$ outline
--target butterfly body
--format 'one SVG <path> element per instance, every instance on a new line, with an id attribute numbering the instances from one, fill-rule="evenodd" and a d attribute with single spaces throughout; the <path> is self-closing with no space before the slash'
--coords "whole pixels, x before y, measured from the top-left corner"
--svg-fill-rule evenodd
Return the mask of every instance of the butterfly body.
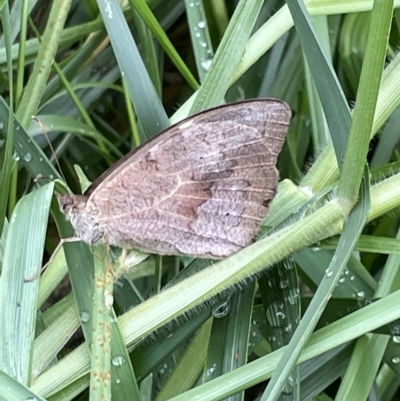
<path id="1" fill-rule="evenodd" d="M 110 244 L 138 249 L 152 253 L 213 258 L 224 258 L 250 244 L 268 210 L 266 206 L 274 196 L 279 176 L 275 165 L 285 137 L 291 115 L 289 107 L 283 102 L 270 99 L 261 99 L 236 103 L 215 108 L 191 117 L 171 127 L 127 155 L 108 170 L 88 188 L 84 195 L 66 195 L 59 198 L 60 207 L 70 220 L 78 236 L 86 242 L 94 243 L 103 238 Z"/>

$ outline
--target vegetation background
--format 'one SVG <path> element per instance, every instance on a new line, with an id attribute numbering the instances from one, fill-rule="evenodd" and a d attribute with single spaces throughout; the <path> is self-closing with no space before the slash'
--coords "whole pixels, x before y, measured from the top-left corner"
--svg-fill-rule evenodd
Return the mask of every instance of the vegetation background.
<path id="1" fill-rule="evenodd" d="M 84 399 L 91 399 L 184 400 L 272 400 L 277 399 L 400 400 L 400 322 L 399 229 L 400 179 L 398 158 L 400 86 L 400 59 L 397 53 L 400 26 L 399 1 L 319 0 L 302 1 L 258 0 L 133 0 L 120 6 L 117 1 L 1 1 L 0 74 L 0 233 L 0 396 L 6 400 L 37 399 L 61 400 Z M 282 183 L 256 243 L 219 263 L 181 258 L 130 255 L 129 263 L 135 268 L 125 272 L 114 285 L 114 311 L 103 300 L 114 279 L 99 247 L 94 255 L 84 243 L 68 243 L 51 258 L 60 238 L 74 235 L 71 228 L 59 211 L 52 191 L 65 191 L 56 158 L 70 190 L 78 194 L 86 184 L 78 180 L 73 165 L 78 165 L 89 180 L 93 180 L 124 154 L 164 128 L 188 115 L 228 101 L 271 96 L 288 101 L 294 113 L 286 143 L 279 161 Z M 73 291 L 59 287 L 67 272 Z M 38 272 L 50 258 L 50 262 L 39 281 Z M 122 267 L 115 250 L 114 271 Z M 81 325 L 83 335 L 74 335 Z"/>

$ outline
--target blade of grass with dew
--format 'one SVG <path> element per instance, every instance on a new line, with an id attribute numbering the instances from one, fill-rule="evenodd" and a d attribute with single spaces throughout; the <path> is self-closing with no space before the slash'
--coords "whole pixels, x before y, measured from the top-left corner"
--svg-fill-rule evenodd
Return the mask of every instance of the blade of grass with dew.
<path id="1" fill-rule="evenodd" d="M 321 329 L 314 333 L 299 360 L 302 363 L 359 337 L 372 330 L 400 318 L 400 308 L 398 308 L 398 299 L 400 291 L 398 291 L 345 317 L 327 327 Z M 185 401 L 189 399 L 206 400 L 222 399 L 266 380 L 272 375 L 287 348 L 284 347 L 222 376 L 169 400 L 172 401 Z"/>
<path id="2" fill-rule="evenodd" d="M 101 1 L 97 1 L 100 10 L 113 47 L 114 53 L 116 58 L 123 78 L 127 86 L 142 128 L 142 133 L 146 139 L 169 126 L 169 122 L 160 100 L 148 74 L 119 4 L 117 0 L 110 0 L 105 3 Z"/>
<path id="3" fill-rule="evenodd" d="M 192 46 L 194 54 L 197 69 L 197 73 L 202 83 L 211 64 L 214 54 L 213 48 L 207 22 L 203 2 L 203 0 L 196 1 L 190 0 L 185 0 L 185 4 Z"/>
<path id="4" fill-rule="evenodd" d="M 284 384 L 295 365 L 303 349 L 310 337 L 333 291 L 336 286 L 345 267 L 357 240 L 365 224 L 370 206 L 369 189 L 368 177 L 364 180 L 364 184 L 361 188 L 360 201 L 350 215 L 344 227 L 338 246 L 324 277 L 319 286 L 312 300 L 277 367 L 261 399 L 261 401 L 278 399 L 282 390 Z"/>
<path id="5" fill-rule="evenodd" d="M 201 382 L 204 383 L 235 369 L 247 363 L 249 339 L 253 307 L 255 288 L 255 280 L 252 280 L 246 287 L 229 295 L 221 305 L 215 305 L 213 314 L 214 318 L 207 351 L 207 358 L 205 363 L 203 376 Z"/>
<path id="6" fill-rule="evenodd" d="M 272 351 L 276 350 L 288 344 L 293 333 L 296 329 L 301 317 L 301 307 L 299 281 L 295 265 L 292 260 L 287 259 L 275 264 L 273 268 L 261 273 L 258 279 L 259 287 L 266 318 L 266 331 L 264 335 L 268 340 L 271 346 Z M 294 369 L 284 385 L 284 392 L 287 397 L 298 393 L 300 386 L 300 378 L 298 369 Z"/>
<path id="7" fill-rule="evenodd" d="M 338 391 L 337 398 L 344 401 L 356 399 L 353 397 L 367 398 L 374 385 L 378 369 L 382 362 L 390 337 L 374 334 L 367 337 L 367 336 L 358 339 L 352 354 L 350 362 L 343 377 Z M 393 254 L 389 256 L 386 263 L 381 277 L 374 295 L 375 298 L 381 298 L 387 296 L 391 292 L 399 289 L 398 279 L 400 266 L 400 255 Z M 400 230 L 398 230 L 396 237 L 397 242 L 400 238 Z M 386 1 L 387 8 L 391 6 L 390 1 Z M 384 19 L 388 17 L 377 13 L 380 17 Z M 375 29 L 376 25 L 371 25 L 371 28 Z M 372 20 L 376 15 L 371 17 L 371 24 Z"/>
<path id="8" fill-rule="evenodd" d="M 335 228 L 337 234 L 341 228 L 340 224 L 332 225 L 338 219 L 339 207 L 337 212 L 332 211 L 332 205 L 326 205 L 311 216 L 307 216 L 299 223 L 294 224 L 282 232 L 270 235 L 267 239 L 259 241 L 233 256 L 213 266 L 212 274 L 205 270 L 189 278 L 184 282 L 172 287 L 153 297 L 119 317 L 118 321 L 128 347 L 148 334 L 199 304 L 213 295 L 222 291 L 226 288 L 236 284 L 246 277 L 274 263 L 297 250 L 321 240 L 320 235 L 313 236 L 319 226 Z M 75 377 L 66 372 L 66 364 L 73 363 L 79 365 L 79 375 L 89 371 L 89 359 L 86 347 L 81 346 L 71 353 L 67 362 L 62 360 L 39 377 L 35 386 L 35 391 L 48 394 L 71 383 Z M 368 218 L 372 219 L 400 205 L 400 175 L 395 175 L 372 187 L 371 192 L 373 202 Z M 324 231 L 327 237 L 335 233 Z M 394 316 L 381 315 L 383 319 Z M 382 319 L 381 325 L 387 324 Z M 396 313 L 400 313 L 397 307 Z"/>
<path id="9" fill-rule="evenodd" d="M 52 179 L 56 178 L 60 178 L 59 174 L 49 162 L 47 157 L 39 147 L 28 135 L 18 121 L 14 119 L 14 129 L 13 133 L 14 137 L 14 147 L 17 153 L 20 157 L 20 161 L 33 177 L 44 177 Z M 0 129 L 4 134 L 8 134 L 5 130 L 9 123 L 10 110 L 7 104 L 3 98 L 0 98 Z M 47 183 L 42 180 L 38 180 L 38 185 L 43 185 Z"/>
<path id="10" fill-rule="evenodd" d="M 131 0 L 132 4 L 143 19 L 152 32 L 155 37 L 158 41 L 175 66 L 189 84 L 193 90 L 196 90 L 199 86 L 195 78 L 178 53 L 167 36 L 145 1 L 141 0 Z"/>
<path id="11" fill-rule="evenodd" d="M 221 104 L 229 86 L 231 76 L 237 67 L 245 48 L 248 39 L 250 35 L 263 2 L 259 0 L 240 0 L 237 6 L 222 40 L 217 50 L 208 72 L 204 79 L 203 83 L 198 91 L 190 112 L 192 114 L 217 105 Z"/>
<path id="12" fill-rule="evenodd" d="M 1 369 L 17 378 L 22 383 L 29 385 L 32 360 L 32 349 L 35 332 L 40 269 L 42 264 L 43 250 L 51 200 L 54 184 L 50 183 L 24 197 L 18 202 L 11 219 L 6 242 L 0 285 L 1 289 L 0 310 L 1 325 L 3 334 L 0 341 Z M 18 243 L 18 252 L 14 251 Z"/>
<path id="13" fill-rule="evenodd" d="M 372 298 L 376 287 L 376 282 L 357 258 L 352 255 L 347 263 L 345 272 L 333 294 L 335 297 L 360 298 L 360 291 L 365 298 Z M 292 256 L 301 269 L 300 273 L 303 280 L 310 289 L 314 291 L 322 280 L 333 256 L 335 252 L 322 249 L 317 250 L 306 248 Z"/>

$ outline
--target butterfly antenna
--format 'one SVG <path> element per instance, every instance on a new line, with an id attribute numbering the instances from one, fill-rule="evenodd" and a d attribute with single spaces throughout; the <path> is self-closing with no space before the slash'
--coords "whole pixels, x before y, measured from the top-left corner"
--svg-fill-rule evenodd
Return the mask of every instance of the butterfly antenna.
<path id="1" fill-rule="evenodd" d="M 39 118 L 35 116 L 33 118 L 38 124 L 42 130 L 50 149 L 51 149 L 52 155 L 52 157 L 55 161 L 55 163 L 64 181 L 65 182 L 66 182 L 65 177 L 63 173 L 57 157 L 53 146 L 51 142 L 47 132 L 43 124 Z"/>

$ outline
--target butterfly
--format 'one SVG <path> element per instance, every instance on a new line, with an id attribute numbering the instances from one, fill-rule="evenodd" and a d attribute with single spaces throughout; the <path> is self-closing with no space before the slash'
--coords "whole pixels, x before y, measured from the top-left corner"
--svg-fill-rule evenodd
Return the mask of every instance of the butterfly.
<path id="1" fill-rule="evenodd" d="M 146 252 L 164 255 L 186 255 L 194 257 L 220 259 L 233 254 L 251 243 L 267 212 L 269 202 L 274 197 L 279 178 L 276 162 L 284 142 L 291 116 L 290 108 L 285 102 L 273 99 L 255 99 L 228 104 L 201 112 L 173 125 L 129 153 L 103 173 L 82 195 L 70 195 L 58 196 L 60 208 L 72 224 L 78 237 L 90 244 L 103 240 L 112 245 L 138 249 Z"/>

